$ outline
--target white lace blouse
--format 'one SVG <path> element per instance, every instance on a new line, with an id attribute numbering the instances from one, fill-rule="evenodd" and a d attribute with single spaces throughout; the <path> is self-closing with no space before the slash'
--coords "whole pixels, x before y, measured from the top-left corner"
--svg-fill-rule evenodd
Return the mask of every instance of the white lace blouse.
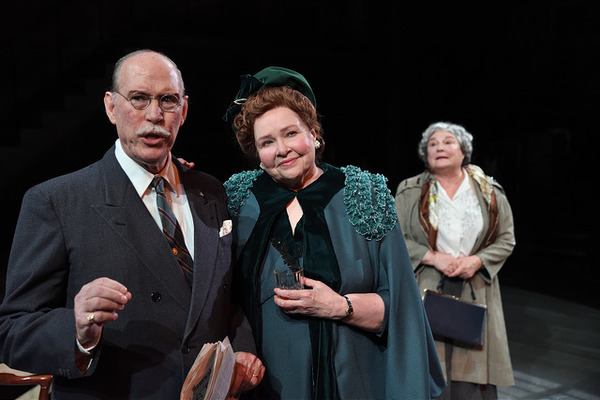
<path id="1" fill-rule="evenodd" d="M 477 238 L 481 233 L 483 229 L 483 215 L 474 189 L 467 173 L 465 171 L 463 181 L 452 199 L 451 200 L 445 190 L 436 182 L 438 193 L 438 209 L 439 221 L 437 239 L 437 250 L 441 252 L 449 254 L 455 257 L 461 257 L 471 255 Z"/>

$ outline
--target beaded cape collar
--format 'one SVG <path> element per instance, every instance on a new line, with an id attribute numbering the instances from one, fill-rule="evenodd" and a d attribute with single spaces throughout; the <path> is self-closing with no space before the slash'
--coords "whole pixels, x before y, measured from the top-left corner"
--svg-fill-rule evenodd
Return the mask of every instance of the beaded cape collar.
<path id="1" fill-rule="evenodd" d="M 387 185 L 387 178 L 380 174 L 373 174 L 354 166 L 347 166 L 339 169 L 345 174 L 344 197 L 344 203 L 349 220 L 357 232 L 368 240 L 380 240 L 395 226 L 397 219 L 394 200 Z M 237 216 L 250 194 L 254 181 L 265 171 L 259 170 L 251 170 L 234 174 L 224 184 L 227 195 L 229 213 L 233 216 Z M 337 168 L 332 166 L 325 164 L 329 168 Z"/>

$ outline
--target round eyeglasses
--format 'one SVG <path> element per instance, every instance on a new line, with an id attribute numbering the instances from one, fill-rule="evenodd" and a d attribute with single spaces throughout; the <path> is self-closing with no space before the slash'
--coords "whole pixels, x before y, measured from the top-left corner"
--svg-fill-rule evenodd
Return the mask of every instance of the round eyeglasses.
<path id="1" fill-rule="evenodd" d="M 135 93 L 129 98 L 116 91 L 114 93 L 118 94 L 128 101 L 135 109 L 140 110 L 145 110 L 150 104 L 153 99 L 157 99 L 159 106 L 163 111 L 168 112 L 173 112 L 181 105 L 181 101 L 178 95 L 172 94 L 165 94 L 158 96 L 151 96 L 147 94 L 143 93 Z"/>

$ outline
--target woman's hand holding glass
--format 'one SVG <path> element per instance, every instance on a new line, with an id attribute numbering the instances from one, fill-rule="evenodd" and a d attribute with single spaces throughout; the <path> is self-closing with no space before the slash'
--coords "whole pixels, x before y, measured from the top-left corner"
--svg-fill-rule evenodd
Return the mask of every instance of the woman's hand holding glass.
<path id="1" fill-rule="evenodd" d="M 348 307 L 348 303 L 344 297 L 333 290 L 323 282 L 304 277 L 304 290 L 288 290 L 275 288 L 274 302 L 285 312 L 289 314 L 296 314 L 326 319 L 339 320 L 343 319 L 345 323 L 373 332 L 379 332 L 383 324 L 385 306 L 381 297 L 375 293 L 355 293 L 347 295 L 353 304 L 354 312 L 350 317 L 346 318 L 346 311 Z"/>
<path id="2" fill-rule="evenodd" d="M 347 302 L 342 296 L 334 291 L 323 282 L 304 277 L 304 286 L 309 289 L 297 290 L 289 290 L 277 288 L 274 289 L 275 293 L 274 302 L 285 312 L 291 314 L 300 314 L 313 317 L 332 319 L 341 319 L 345 316 L 345 312 L 347 308 Z"/>

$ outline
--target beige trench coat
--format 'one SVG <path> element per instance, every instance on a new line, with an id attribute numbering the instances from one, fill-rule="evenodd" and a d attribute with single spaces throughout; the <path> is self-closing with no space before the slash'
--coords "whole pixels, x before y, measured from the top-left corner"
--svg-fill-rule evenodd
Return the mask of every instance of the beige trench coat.
<path id="1" fill-rule="evenodd" d="M 471 280 L 476 297 L 476 303 L 487 305 L 488 311 L 484 335 L 484 346 L 480 348 L 465 348 L 457 345 L 453 346 L 451 365 L 451 380 L 501 386 L 515 385 L 510 357 L 498 277 L 498 273 L 515 246 L 515 241 L 512 211 L 502 188 L 498 185 L 494 185 L 498 207 L 499 227 L 497 239 L 485 248 L 485 234 L 489 228 L 489 212 L 478 185 L 472 181 L 482 209 L 484 223 L 483 232 L 477 240 L 474 253 L 483 261 L 483 267 Z M 419 202 L 422 186 L 431 176 L 427 171 L 419 175 L 402 181 L 397 188 L 395 202 L 400 222 L 421 293 L 426 289 L 436 289 L 442 274 L 433 267 L 421 264 L 422 258 L 429 249 L 428 239 L 419 222 Z M 444 342 L 436 341 L 436 345 L 441 364 L 446 366 Z M 470 286 L 466 284 L 461 298 L 471 300 Z"/>

